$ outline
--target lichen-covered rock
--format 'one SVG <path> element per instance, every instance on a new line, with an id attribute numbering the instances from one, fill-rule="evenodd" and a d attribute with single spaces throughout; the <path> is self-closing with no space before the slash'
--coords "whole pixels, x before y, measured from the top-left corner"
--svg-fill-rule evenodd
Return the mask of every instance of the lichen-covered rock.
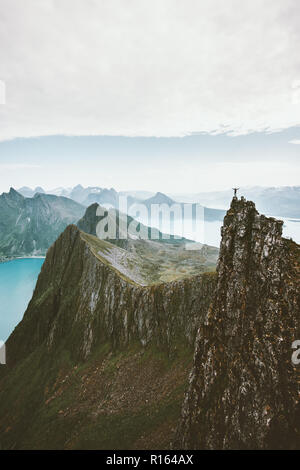
<path id="1" fill-rule="evenodd" d="M 289 240 L 282 239 L 282 222 L 257 214 L 254 203 L 234 198 L 224 221 L 218 268 L 218 277 L 216 295 L 197 334 L 194 361 L 182 410 L 182 417 L 174 447 L 185 448 L 231 449 L 252 448 L 300 448 L 300 367 L 292 364 L 292 342 L 300 338 L 299 255 L 299 246 Z"/>

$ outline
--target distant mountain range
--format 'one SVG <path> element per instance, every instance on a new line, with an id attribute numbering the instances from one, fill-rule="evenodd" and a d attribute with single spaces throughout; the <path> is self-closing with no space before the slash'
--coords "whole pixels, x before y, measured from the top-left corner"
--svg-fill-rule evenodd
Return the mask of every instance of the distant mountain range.
<path id="1" fill-rule="evenodd" d="M 148 198 L 154 195 L 154 193 L 143 191 L 123 192 L 118 192 L 113 188 L 108 189 L 108 188 L 95 187 L 91 186 L 85 188 L 80 184 L 72 188 L 65 188 L 61 187 L 46 191 L 40 187 L 33 189 L 26 186 L 16 190 L 25 197 L 33 197 L 37 193 L 44 193 L 59 196 L 67 197 L 87 207 L 94 203 L 110 206 L 118 208 L 119 202 L 119 196 L 126 196 L 130 205 L 136 202 L 140 202 L 144 199 Z"/>
<path id="2" fill-rule="evenodd" d="M 117 193 L 113 188 L 109 189 L 97 187 L 89 187 L 85 188 L 80 185 L 78 185 L 72 188 L 62 188 L 62 187 L 47 191 L 40 187 L 33 189 L 25 186 L 17 190 L 19 193 L 26 197 L 33 197 L 37 193 L 45 193 L 54 195 L 59 196 L 67 197 L 83 205 L 88 206 L 95 202 L 102 203 L 106 203 L 110 204 L 115 205 L 116 201 Z"/>
<path id="3" fill-rule="evenodd" d="M 30 197 L 28 198 L 34 197 L 35 194 L 40 193 L 45 193 L 44 189 L 40 187 L 36 187 L 35 189 L 31 189 L 30 187 L 24 186 L 23 187 L 18 189 L 17 192 L 24 196 L 25 197 Z M 63 194 L 58 194 L 61 195 Z"/>
<path id="4" fill-rule="evenodd" d="M 225 210 L 219 209 L 208 208 L 203 206 L 203 205 L 196 202 L 190 202 L 191 206 L 191 217 L 194 221 L 197 215 L 196 208 L 197 205 L 203 207 L 203 211 L 204 221 L 206 222 L 219 221 L 223 221 L 225 214 Z M 174 205 L 179 205 L 181 209 L 182 217 L 184 217 L 184 206 L 188 203 L 176 201 L 168 196 L 158 191 L 154 196 L 150 198 L 143 201 L 142 202 L 148 209 L 150 211 L 152 205 L 158 204 L 161 205 L 165 205 L 171 207 Z"/>
<path id="5" fill-rule="evenodd" d="M 144 200 L 143 202 L 147 207 L 151 207 L 152 204 L 166 204 L 169 206 L 173 205 L 175 202 L 173 199 L 166 195 L 160 192 L 157 192 L 156 194 L 149 198 Z"/>
<path id="6" fill-rule="evenodd" d="M 176 201 L 162 192 L 153 193 L 142 191 L 122 192 L 118 192 L 113 188 L 89 187 L 85 188 L 80 185 L 78 185 L 73 188 L 57 188 L 46 193 L 49 194 L 54 194 L 57 196 L 62 196 L 67 197 L 87 207 L 94 203 L 100 204 L 101 206 L 108 207 L 120 208 L 120 196 L 127 196 L 127 208 L 130 214 L 130 208 L 134 213 L 134 205 L 138 204 L 142 204 L 146 206 L 150 213 L 151 206 L 155 204 L 164 204 L 170 207 L 174 204 L 180 204 L 183 212 L 184 202 Z M 205 221 L 222 221 L 225 214 L 225 210 L 209 208 L 204 208 L 204 215 Z M 39 187 L 33 190 L 33 189 L 27 187 L 23 187 L 18 190 L 18 192 L 27 197 L 33 197 L 37 192 L 41 193 L 46 191 Z M 195 204 L 192 210 L 194 214 L 193 217 L 195 217 Z M 197 201 L 188 201 L 193 202 L 197 203 Z M 150 196 L 146 198 L 145 196 Z"/>
<path id="7" fill-rule="evenodd" d="M 0 197 L 0 261 L 16 257 L 44 255 L 50 246 L 69 224 L 77 224 L 80 230 L 95 236 L 97 223 L 104 217 L 97 217 L 96 212 L 99 205 L 97 202 L 90 205 L 87 209 L 81 204 L 67 197 L 35 192 L 34 197 L 25 197 L 11 187 L 9 193 L 3 193 Z M 129 215 L 122 213 L 117 209 L 117 229 L 116 236 L 108 240 L 112 243 L 128 251 L 137 252 L 145 259 L 145 266 L 147 257 L 149 262 L 154 253 L 162 260 L 162 252 L 169 258 L 172 254 L 167 247 L 168 244 L 179 246 L 184 250 L 185 243 L 193 241 L 183 238 L 176 238 L 172 235 L 163 234 L 159 229 L 145 225 Z M 165 204 L 170 208 L 175 201 L 160 192 L 144 201 L 145 206 L 150 209 L 152 204 Z M 109 204 L 113 202 L 118 206 L 118 193 L 113 190 L 104 190 L 99 193 L 90 193 L 87 198 L 93 199 L 92 195 L 98 196 L 102 193 L 102 200 Z M 203 251 L 201 266 L 210 266 L 215 263 L 217 250 L 214 248 L 203 256 Z M 209 215 L 215 214 L 218 218 L 223 216 L 223 211 L 217 211 L 213 209 L 205 209 Z M 121 233 L 121 218 L 124 223 L 128 230 L 128 236 Z M 81 188 L 77 187 L 71 192 L 79 198 L 82 193 Z M 109 219 L 113 217 L 112 209 L 106 208 Z M 147 241 L 140 234 L 147 233 Z M 158 266 L 155 265 L 154 273 L 159 271 Z M 208 265 L 204 264 L 204 259 L 209 261 Z M 192 258 L 193 254 L 189 253 L 187 257 Z M 25 191 L 29 195 L 29 187 Z M 135 199 L 131 197 L 132 205 Z"/>
<path id="8" fill-rule="evenodd" d="M 15 257 L 23 256 L 44 255 L 51 244 L 56 240 L 59 235 L 69 224 L 74 223 L 85 213 L 85 207 L 68 198 L 64 197 L 39 193 L 35 193 L 34 197 L 25 197 L 18 192 L 11 188 L 8 193 L 3 193 L 0 197 L 0 260 Z"/>
<path id="9" fill-rule="evenodd" d="M 193 244 L 192 240 L 184 238 L 178 239 L 171 235 L 164 234 L 156 228 L 150 227 L 115 209 L 107 209 L 103 207 L 103 216 L 97 216 L 98 203 L 94 203 L 87 208 L 70 198 L 42 193 L 37 193 L 32 197 L 25 197 L 11 187 L 9 193 L 3 193 L 0 197 L 0 261 L 17 257 L 45 255 L 48 249 L 69 224 L 76 224 L 81 231 L 94 236 L 93 246 L 104 247 L 103 257 L 107 254 L 109 263 L 132 279 L 144 284 L 156 282 L 163 282 L 215 269 L 218 252 L 217 248 L 206 245 L 197 244 L 196 250 L 185 250 L 185 243 Z M 116 231 L 115 236 L 108 239 L 101 244 L 96 232 L 97 225 L 104 217 L 116 221 Z M 148 199 L 147 205 L 154 203 L 165 203 L 171 205 L 174 201 L 159 192 L 156 196 Z M 111 244 L 116 248 L 111 248 Z"/>
<path id="10" fill-rule="evenodd" d="M 53 190 L 47 191 L 40 187 L 34 189 L 24 186 L 17 191 L 25 197 L 32 197 L 37 193 L 44 193 L 67 197 L 87 207 L 94 203 L 97 203 L 104 206 L 119 208 L 119 196 L 127 196 L 128 209 L 135 204 L 144 203 L 149 209 L 152 204 L 166 204 L 170 206 L 177 202 L 181 204 L 188 203 L 198 203 L 205 207 L 205 220 L 209 221 L 222 220 L 225 214 L 225 210 L 230 203 L 233 193 L 232 188 L 225 191 L 200 192 L 195 194 L 185 193 L 180 193 L 167 195 L 161 192 L 153 193 L 145 191 L 127 191 L 117 192 L 114 188 L 88 187 L 84 188 L 81 184 L 71 188 L 57 188 Z M 290 218 L 300 218 L 300 186 L 292 187 L 257 187 L 243 188 L 242 186 L 237 194 L 245 196 L 246 199 L 255 201 L 259 210 L 269 215 Z"/>
<path id="11" fill-rule="evenodd" d="M 255 187 L 245 188 L 241 187 L 238 192 L 239 195 L 243 195 L 246 199 L 255 201 L 258 210 L 269 215 L 289 218 L 300 218 L 300 186 L 295 186 L 291 187 L 287 186 L 281 187 Z M 232 188 L 225 191 L 207 192 L 202 192 L 194 194 L 182 193 L 174 194 L 172 195 L 174 199 L 186 202 L 197 202 L 205 206 L 224 209 L 229 206 L 233 193 Z"/>

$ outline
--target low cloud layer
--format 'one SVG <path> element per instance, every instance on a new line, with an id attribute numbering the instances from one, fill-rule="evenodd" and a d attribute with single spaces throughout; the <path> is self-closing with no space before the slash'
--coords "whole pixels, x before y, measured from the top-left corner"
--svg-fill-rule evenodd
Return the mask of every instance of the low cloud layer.
<path id="1" fill-rule="evenodd" d="M 298 47 L 300 36 L 299 22 L 300 6 L 298 0 L 253 0 L 247 3 L 236 0 L 151 0 L 25 0 L 0 0 L 0 79 L 6 82 L 6 104 L 0 105 L 0 139 L 57 134 L 78 135 L 130 135 L 177 136 L 198 132 L 243 134 L 253 131 L 271 131 L 300 125 L 300 63 Z"/>

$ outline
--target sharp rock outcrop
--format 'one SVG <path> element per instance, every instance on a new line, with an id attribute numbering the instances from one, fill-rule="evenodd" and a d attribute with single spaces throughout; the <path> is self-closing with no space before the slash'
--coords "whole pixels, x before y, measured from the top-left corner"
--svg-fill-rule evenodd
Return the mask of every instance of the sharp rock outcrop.
<path id="1" fill-rule="evenodd" d="M 218 277 L 216 295 L 198 332 L 192 369 L 182 411 L 182 418 L 178 431 L 175 447 L 219 449 L 265 448 L 300 448 L 300 367 L 292 364 L 292 342 L 300 338 L 299 257 L 299 246 L 289 240 L 282 238 L 282 222 L 258 214 L 253 203 L 245 200 L 234 198 L 224 220 L 218 267 Z"/>

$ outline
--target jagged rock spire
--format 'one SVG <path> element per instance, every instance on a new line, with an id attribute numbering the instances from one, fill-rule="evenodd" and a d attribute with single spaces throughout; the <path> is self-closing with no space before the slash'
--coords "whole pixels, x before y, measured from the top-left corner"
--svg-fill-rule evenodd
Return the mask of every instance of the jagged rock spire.
<path id="1" fill-rule="evenodd" d="M 216 295 L 198 332 L 193 366 L 182 412 L 182 419 L 175 448 L 300 448 L 300 421 L 299 390 L 300 368 L 291 364 L 292 342 L 300 338 L 299 257 L 299 246 L 282 238 L 282 222 L 258 214 L 252 201 L 234 198 L 224 220 L 218 269 L 218 281 Z"/>

